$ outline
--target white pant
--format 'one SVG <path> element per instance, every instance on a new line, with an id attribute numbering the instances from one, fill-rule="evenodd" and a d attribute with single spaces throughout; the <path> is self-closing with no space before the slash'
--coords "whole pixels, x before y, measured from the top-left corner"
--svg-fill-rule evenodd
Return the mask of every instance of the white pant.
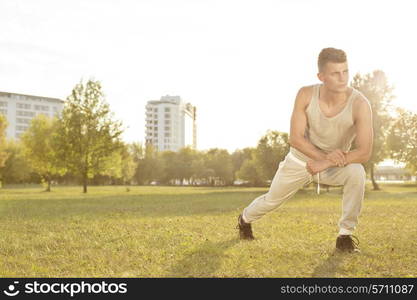
<path id="1" fill-rule="evenodd" d="M 358 217 L 360 213 L 364 196 L 366 175 L 362 164 L 356 163 L 349 164 L 344 167 L 335 167 L 329 168 L 313 176 L 307 170 L 304 162 L 299 160 L 290 153 L 280 163 L 278 169 L 272 181 L 269 191 L 265 194 L 258 197 L 247 207 L 243 210 L 243 217 L 244 221 L 250 223 L 257 220 L 267 213 L 281 206 L 285 201 L 289 199 L 300 189 L 313 181 L 315 182 L 333 186 L 343 186 L 342 209 L 342 215 L 339 221 L 340 234 L 351 234 L 355 228 L 358 222 Z"/>

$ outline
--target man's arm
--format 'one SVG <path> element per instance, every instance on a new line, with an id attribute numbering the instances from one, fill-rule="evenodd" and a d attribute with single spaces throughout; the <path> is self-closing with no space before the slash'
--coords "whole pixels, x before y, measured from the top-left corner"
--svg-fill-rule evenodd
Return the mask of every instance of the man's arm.
<path id="1" fill-rule="evenodd" d="M 305 132 L 307 124 L 307 117 L 305 112 L 306 104 L 309 98 L 312 94 L 308 87 L 302 87 L 298 92 L 296 98 L 291 119 L 291 126 L 290 131 L 289 144 L 293 147 L 312 159 L 317 160 L 326 160 L 326 153 L 316 147 L 304 137 Z"/>
<path id="2" fill-rule="evenodd" d="M 355 143 L 358 148 L 345 154 L 346 160 L 346 164 L 355 163 L 363 163 L 367 162 L 370 158 L 372 154 L 373 142 L 373 131 L 372 110 L 368 100 L 361 97 L 358 104 L 357 115 L 355 122 L 356 130 L 356 138 Z"/>

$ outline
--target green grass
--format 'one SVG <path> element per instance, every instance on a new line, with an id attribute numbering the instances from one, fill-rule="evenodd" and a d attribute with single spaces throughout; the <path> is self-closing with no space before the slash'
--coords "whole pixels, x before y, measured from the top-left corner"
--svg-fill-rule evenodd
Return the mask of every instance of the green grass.
<path id="1" fill-rule="evenodd" d="M 89 187 L 89 194 L 81 194 L 81 187 L 55 187 L 51 193 L 42 192 L 41 188 L 0 189 L 0 276 L 5 277 L 417 277 L 417 187 L 410 185 L 382 185 L 382 191 L 374 192 L 367 190 L 359 225 L 355 234 L 359 237 L 362 252 L 358 254 L 342 254 L 334 252 L 337 224 L 341 210 L 341 188 L 334 188 L 318 197 L 312 189 L 301 190 L 281 208 L 265 216 L 253 225 L 256 240 L 252 242 L 240 241 L 235 230 L 237 214 L 256 197 L 268 190 L 264 188 L 147 187 L 130 187 L 130 193 L 123 187 Z"/>

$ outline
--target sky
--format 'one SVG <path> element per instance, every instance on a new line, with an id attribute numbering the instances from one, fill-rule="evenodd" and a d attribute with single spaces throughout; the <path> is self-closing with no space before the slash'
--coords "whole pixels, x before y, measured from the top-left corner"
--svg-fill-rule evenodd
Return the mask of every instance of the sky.
<path id="1" fill-rule="evenodd" d="M 347 53 L 351 79 L 357 73 L 365 74 L 377 69 L 384 71 L 389 81 L 395 88 L 393 105 L 417 112 L 414 89 L 417 67 L 415 33 L 416 24 L 414 1 L 396 0 L 361 1 L 317 0 L 252 0 L 135 0 L 69 0 L 0 0 L 0 91 L 27 94 L 65 99 L 80 80 L 94 79 L 102 82 L 104 92 L 116 119 L 121 120 L 125 128 L 123 139 L 128 142 L 144 142 L 145 130 L 145 105 L 148 100 L 157 100 L 166 95 L 178 96 L 197 107 L 197 149 L 202 150 L 218 147 L 232 151 L 246 147 L 254 147 L 267 130 L 289 131 L 290 119 L 296 94 L 301 86 L 317 83 L 317 58 L 321 49 L 328 47 L 343 49 Z"/>

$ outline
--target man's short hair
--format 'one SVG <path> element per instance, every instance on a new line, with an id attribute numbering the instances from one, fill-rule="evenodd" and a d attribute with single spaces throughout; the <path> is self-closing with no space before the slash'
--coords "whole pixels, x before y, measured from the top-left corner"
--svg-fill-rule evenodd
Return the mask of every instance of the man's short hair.
<path id="1" fill-rule="evenodd" d="M 339 63 L 343 63 L 347 61 L 347 57 L 345 52 L 343 50 L 334 48 L 325 48 L 321 50 L 321 51 L 318 58 L 318 68 L 319 72 L 322 72 L 327 62 Z"/>

